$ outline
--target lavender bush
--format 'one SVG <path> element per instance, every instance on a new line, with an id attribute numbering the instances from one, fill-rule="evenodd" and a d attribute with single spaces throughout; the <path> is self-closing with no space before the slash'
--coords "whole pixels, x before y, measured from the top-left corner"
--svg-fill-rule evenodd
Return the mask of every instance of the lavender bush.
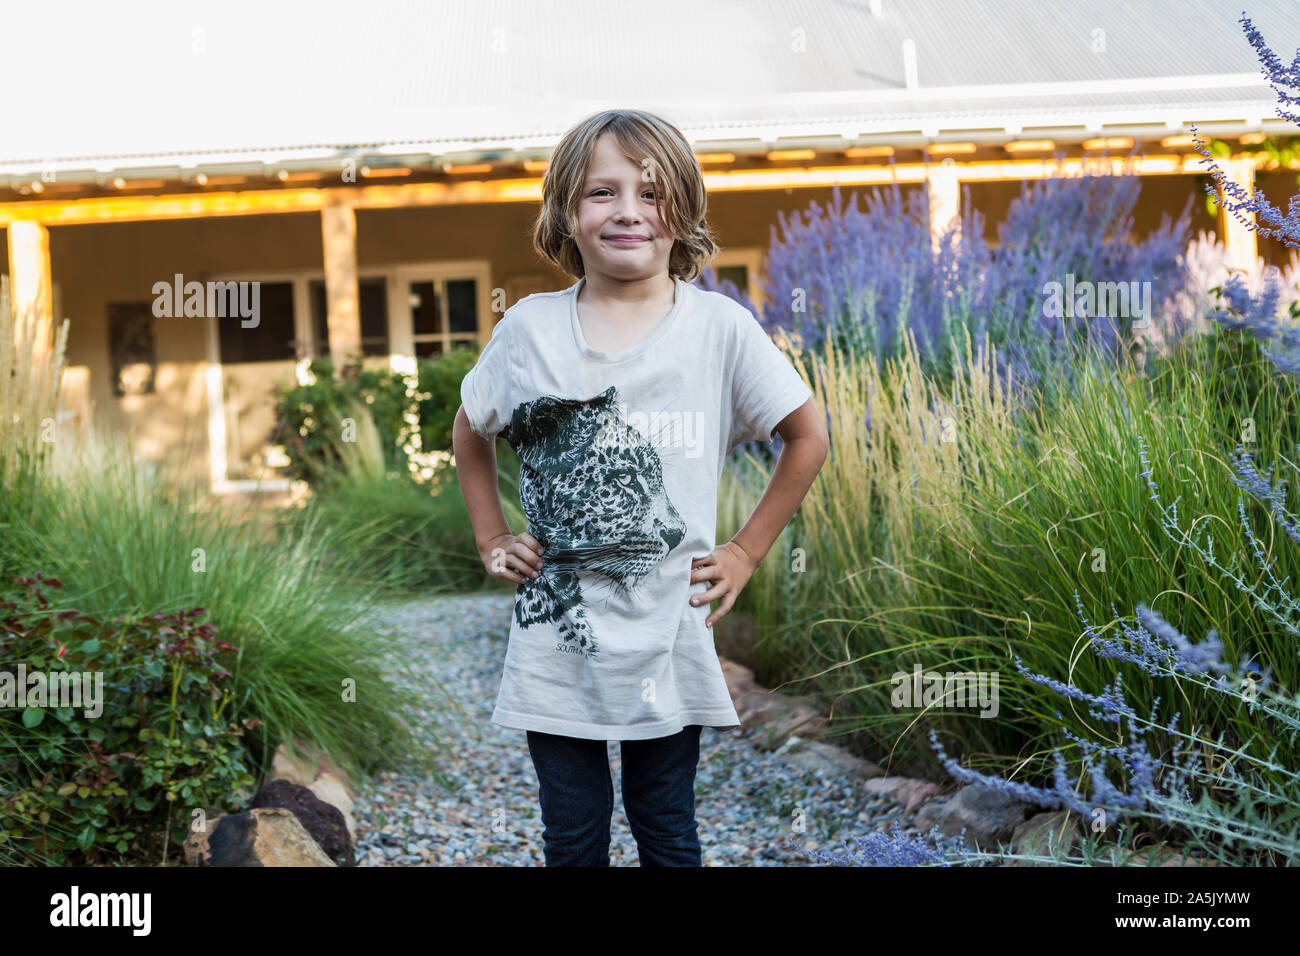
<path id="1" fill-rule="evenodd" d="M 1238 184 L 1234 182 L 1218 167 L 1204 141 L 1198 137 L 1195 144 L 1203 157 L 1202 164 L 1209 166 L 1214 185 L 1206 184 L 1206 191 L 1221 202 L 1224 208 L 1246 226 L 1264 237 L 1275 236 L 1288 246 L 1300 246 L 1300 194 L 1293 195 L 1288 203 L 1288 212 L 1284 214 L 1269 202 L 1260 190 L 1251 196 Z M 1240 20 L 1247 38 L 1260 59 L 1264 74 L 1276 92 L 1280 103 L 1300 107 L 1300 74 L 1300 49 L 1296 54 L 1290 66 L 1285 68 L 1268 46 L 1249 18 L 1243 14 Z M 1300 126 L 1300 116 L 1279 106 L 1276 111 L 1279 116 Z M 1284 92 L 1289 88 L 1297 94 Z M 1219 190 L 1224 194 L 1219 200 Z M 1269 225 L 1261 226 L 1260 221 Z"/>
<path id="2" fill-rule="evenodd" d="M 731 282 L 716 284 L 711 269 L 705 272 L 701 284 L 724 292 L 749 307 L 769 330 L 784 329 L 804 347 L 850 349 L 877 361 L 901 355 L 907 331 L 914 333 L 925 370 L 946 381 L 963 362 L 948 344 L 965 322 L 982 351 L 984 334 L 998 351 L 1002 385 L 1028 398 L 1079 348 L 1097 347 L 1115 356 L 1133 344 L 1133 316 L 1090 315 L 1063 319 L 1048 315 L 1045 284 L 1053 282 L 1151 282 L 1151 312 L 1159 314 L 1167 302 L 1184 293 L 1189 279 L 1181 259 L 1188 239 L 1190 199 L 1176 225 L 1166 215 L 1160 228 L 1140 242 L 1131 235 L 1131 212 L 1140 192 L 1139 178 L 1132 174 L 1051 178 L 1025 184 L 998 229 L 999 246 L 985 242 L 983 216 L 966 201 L 961 226 L 932 241 L 927 192 L 916 189 L 905 196 L 897 184 L 865 194 L 865 209 L 858 209 L 859 192 L 846 204 L 837 184 L 825 210 L 814 200 L 806 213 L 780 214 L 781 235 L 775 226 L 764 267 L 764 288 L 769 304 L 761 311 Z"/>
<path id="3" fill-rule="evenodd" d="M 1224 303 L 1214 312 L 1214 316 L 1225 328 L 1247 331 L 1260 341 L 1263 351 L 1280 370 L 1289 374 L 1300 374 L 1300 303 L 1296 303 L 1295 259 L 1287 277 L 1273 270 L 1260 281 L 1248 279 L 1237 273 L 1215 289 Z M 1209 165 L 1213 184 L 1206 183 L 1206 192 L 1219 200 L 1226 211 L 1260 236 L 1276 238 L 1288 246 L 1300 248 L 1300 192 L 1291 197 L 1285 214 L 1267 200 L 1262 191 L 1256 190 L 1249 194 L 1216 164 L 1204 140 L 1197 137 L 1196 146 L 1203 157 L 1202 164 Z M 1288 88 L 1300 94 L 1300 49 L 1289 67 L 1284 67 L 1245 14 L 1239 19 L 1247 38 L 1260 59 L 1264 74 L 1274 88 L 1281 104 L 1300 105 L 1300 96 L 1285 92 Z M 1277 115 L 1300 125 L 1300 117 L 1279 105 Z M 1284 302 L 1290 322 L 1279 322 L 1278 317 Z"/>
<path id="4" fill-rule="evenodd" d="M 1229 265 L 1226 245 L 1213 234 L 1202 231 L 1189 245 L 1183 256 L 1183 266 L 1189 278 L 1187 287 L 1169 303 L 1167 315 L 1171 324 L 1196 332 L 1212 332 L 1216 325 L 1234 326 L 1238 316 L 1224 313 L 1224 291 L 1232 286 L 1235 303 L 1253 315 L 1269 310 L 1291 312 L 1300 308 L 1300 250 L 1292 254 L 1285 267 L 1268 266 L 1262 258 L 1257 258 L 1254 270 L 1243 276 Z M 1265 292 L 1276 296 L 1276 305 L 1263 306 Z M 1238 289 L 1249 294 L 1244 299 Z M 1159 333 L 1159 327 L 1153 327 L 1153 333 Z"/>

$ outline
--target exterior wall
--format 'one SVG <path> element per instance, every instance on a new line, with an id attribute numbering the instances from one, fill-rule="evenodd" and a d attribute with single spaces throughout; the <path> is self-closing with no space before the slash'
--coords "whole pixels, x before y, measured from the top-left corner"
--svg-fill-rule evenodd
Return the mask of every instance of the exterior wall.
<path id="1" fill-rule="evenodd" d="M 153 284 L 182 273 L 186 282 L 224 271 L 309 268 L 319 263 L 321 247 L 319 217 L 313 214 L 287 214 L 275 216 L 114 223 L 51 228 L 51 274 L 62 290 L 62 316 L 71 319 L 66 364 L 87 368 L 91 420 L 98 426 L 132 434 L 132 446 L 139 457 L 174 469 L 183 478 L 202 482 L 208 473 L 208 408 L 205 373 L 207 365 L 205 322 L 202 318 L 156 318 L 153 323 L 156 351 L 154 394 L 115 396 L 112 389 L 107 309 L 111 302 L 153 301 Z"/>

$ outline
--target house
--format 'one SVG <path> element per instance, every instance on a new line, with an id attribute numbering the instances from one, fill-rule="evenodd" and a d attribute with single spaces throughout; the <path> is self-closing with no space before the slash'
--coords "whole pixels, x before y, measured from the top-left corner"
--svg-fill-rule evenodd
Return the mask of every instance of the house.
<path id="1" fill-rule="evenodd" d="M 292 382 L 305 357 L 361 351 L 369 364 L 390 364 L 484 343 L 503 310 L 526 294 L 572 284 L 537 261 L 528 241 L 549 150 L 571 123 L 602 108 L 633 105 L 665 115 L 693 142 L 710 191 L 710 220 L 725 249 L 713 265 L 758 293 L 762 257 L 780 213 L 828 201 L 834 182 L 849 190 L 890 183 L 930 191 L 936 230 L 956 216 L 964 195 L 995 224 L 1024 180 L 1054 174 L 1057 153 L 1073 173 L 1098 156 L 1116 164 L 1136 145 L 1135 167 L 1145 180 L 1135 228 L 1146 231 L 1193 197 L 1193 228 L 1220 229 L 1236 262 L 1284 261 L 1283 247 L 1204 209 L 1205 169 L 1189 129 L 1228 142 L 1234 155 L 1223 164 L 1238 182 L 1255 182 L 1281 207 L 1295 190 L 1295 170 L 1271 169 L 1250 148 L 1299 131 L 1276 115 L 1278 101 L 1237 21 L 1239 4 L 1217 0 L 1099 1 L 1084 5 L 1057 0 L 924 0 L 680 2 L 490 0 L 472 3 L 316 5 L 312 16 L 266 4 L 226 3 L 198 15 L 161 4 L 11 43 L 0 66 L 11 92 L 0 153 L 0 230 L 15 307 L 33 310 L 43 329 L 70 320 L 64 383 L 67 415 L 121 431 L 140 457 L 174 465 L 215 492 L 284 489 L 276 450 L 267 447 L 274 384 Z M 1284 63 L 1300 44 L 1293 0 L 1259 0 L 1248 12 Z M 259 301 L 255 328 L 240 313 L 255 281 Z"/>

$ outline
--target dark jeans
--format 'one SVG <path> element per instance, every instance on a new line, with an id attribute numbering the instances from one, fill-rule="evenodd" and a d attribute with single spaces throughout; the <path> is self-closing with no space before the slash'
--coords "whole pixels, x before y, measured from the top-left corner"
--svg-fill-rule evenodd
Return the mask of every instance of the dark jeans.
<path id="1" fill-rule="evenodd" d="M 527 731 L 527 742 L 539 782 L 539 794 L 543 823 L 543 847 L 546 866 L 609 866 L 610 824 L 615 800 L 607 752 L 607 742 Z M 620 741 L 624 806 L 642 866 L 702 866 L 694 802 L 694 787 L 702 726 L 689 724 L 680 733 L 657 739 Z"/>

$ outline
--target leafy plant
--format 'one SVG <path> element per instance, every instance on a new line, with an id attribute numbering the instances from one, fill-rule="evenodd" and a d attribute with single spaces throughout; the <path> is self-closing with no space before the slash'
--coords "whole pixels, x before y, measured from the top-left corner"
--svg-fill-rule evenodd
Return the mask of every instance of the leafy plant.
<path id="1" fill-rule="evenodd" d="M 409 471 L 406 453 L 402 448 L 403 421 L 411 402 L 402 373 L 391 369 L 366 369 L 354 362 L 336 372 L 331 358 L 322 355 L 307 366 L 311 383 L 275 388 L 276 421 L 268 441 L 283 446 L 290 461 L 286 475 L 314 483 L 343 468 L 344 439 L 340 436 L 348 418 L 359 424 L 358 408 L 365 408 L 371 417 L 386 471 L 406 475 Z M 459 404 L 460 382 L 476 360 L 477 351 L 459 346 L 444 354 L 417 362 L 415 405 L 419 421 L 420 448 L 424 453 L 449 451 L 454 417 Z"/>
<path id="2" fill-rule="evenodd" d="M 109 859 L 139 862 L 166 860 L 169 844 L 183 840 L 191 809 L 237 806 L 254 783 L 243 731 L 262 723 L 256 719 L 232 720 L 233 684 L 226 663 L 237 667 L 239 649 L 217 638 L 213 625 L 198 622 L 205 612 L 199 608 L 105 621 L 50 602 L 44 590 L 62 588 L 61 581 L 39 575 L 15 579 L 25 593 L 16 600 L 0 600 L 0 665 L 8 675 L 41 673 L 53 689 L 57 674 L 76 675 L 79 691 L 70 707 L 52 698 L 34 705 L 21 687 L 25 707 L 6 708 L 0 715 L 3 737 L 0 743 L 0 847 L 12 858 L 48 865 L 81 864 Z M 93 675 L 95 692 L 86 686 Z"/>

